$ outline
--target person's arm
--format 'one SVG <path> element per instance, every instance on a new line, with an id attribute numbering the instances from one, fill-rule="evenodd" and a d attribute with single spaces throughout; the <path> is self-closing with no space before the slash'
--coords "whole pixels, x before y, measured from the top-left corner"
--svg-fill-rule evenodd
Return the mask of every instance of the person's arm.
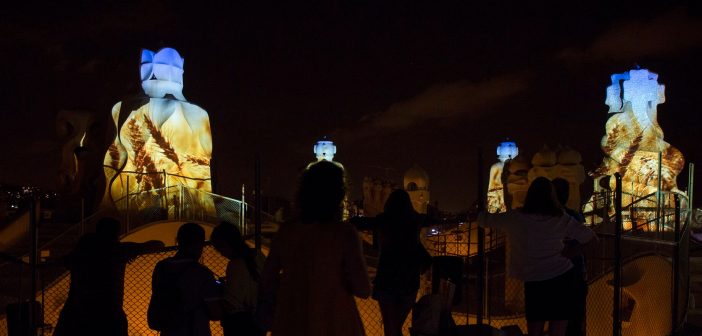
<path id="1" fill-rule="evenodd" d="M 569 217 L 567 225 L 566 236 L 573 241 L 565 245 L 563 250 L 561 253 L 564 257 L 571 258 L 583 254 L 585 250 L 587 250 L 589 246 L 598 242 L 598 239 L 595 233 L 581 222 L 571 216 L 566 214 Z"/>
<path id="2" fill-rule="evenodd" d="M 371 292 L 370 282 L 364 256 L 363 257 L 362 243 L 355 228 L 349 225 L 348 232 L 344 235 L 343 244 L 343 268 L 352 294 L 361 298 L 367 298 Z"/>
<path id="3" fill-rule="evenodd" d="M 247 295 L 248 286 L 245 285 L 251 281 L 251 277 L 247 268 L 246 263 L 243 259 L 239 258 L 231 260 L 227 266 L 226 275 L 226 285 L 225 283 L 226 291 L 224 297 L 226 304 L 231 307 L 237 307 L 237 305 L 246 306 L 246 302 L 241 302 Z"/>
<path id="4" fill-rule="evenodd" d="M 208 270 L 203 285 L 203 298 L 205 305 L 205 309 L 209 320 L 216 321 L 221 320 L 224 314 L 223 304 L 223 300 L 220 293 L 216 280 L 213 274 Z"/>
<path id="5" fill-rule="evenodd" d="M 125 255 L 126 260 L 129 262 L 133 261 L 134 259 L 143 254 L 147 254 L 161 251 L 165 246 L 164 242 L 157 240 L 153 240 L 141 243 L 127 242 L 120 243 L 123 248 Z"/>
<path id="6" fill-rule="evenodd" d="M 510 212 L 498 213 L 489 213 L 483 210 L 478 216 L 478 225 L 482 227 L 492 228 L 499 229 L 503 229 L 505 225 L 509 222 L 508 215 L 509 217 Z"/>

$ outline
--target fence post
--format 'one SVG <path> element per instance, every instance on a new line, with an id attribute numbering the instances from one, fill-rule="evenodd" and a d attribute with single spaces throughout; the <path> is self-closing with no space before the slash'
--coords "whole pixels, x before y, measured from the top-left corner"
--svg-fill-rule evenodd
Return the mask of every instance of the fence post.
<path id="1" fill-rule="evenodd" d="M 689 163 L 688 174 L 688 183 L 687 192 L 688 196 L 687 203 L 688 212 L 688 216 L 692 216 L 694 213 L 693 201 L 694 171 L 694 163 Z"/>
<path id="2" fill-rule="evenodd" d="M 241 193 L 241 199 L 240 220 L 241 233 L 245 236 L 247 234 L 246 225 L 246 221 L 245 214 L 246 210 L 245 195 L 245 184 L 242 184 Z"/>
<path id="3" fill-rule="evenodd" d="M 481 325 L 483 324 L 485 301 L 484 297 L 485 281 L 485 255 L 484 251 L 485 243 L 485 228 L 478 226 L 477 266 L 478 270 L 477 274 L 476 285 L 478 289 L 478 305 L 476 315 L 476 324 Z M 481 148 L 478 148 L 477 159 L 477 175 L 478 179 L 477 198 L 478 205 L 477 207 L 478 213 L 485 211 L 484 193 L 483 190 L 482 152 Z"/>
<path id="4" fill-rule="evenodd" d="M 164 184 L 163 191 L 163 195 L 162 199 L 164 200 L 163 205 L 163 209 L 165 209 L 166 220 L 167 218 L 168 220 L 168 212 L 169 214 L 168 207 L 168 201 L 169 203 L 168 196 L 168 185 L 167 174 L 164 168 L 163 170 L 164 181 L 163 186 Z"/>
<path id="5" fill-rule="evenodd" d="M 127 179 L 126 186 L 127 186 L 126 191 L 127 189 L 126 196 L 126 212 L 125 210 L 126 218 L 125 222 L 126 228 L 125 233 L 127 233 L 131 230 L 129 230 L 130 222 L 129 224 L 130 217 L 130 213 L 131 209 L 130 208 L 130 202 L 129 198 L 130 192 L 129 194 L 130 188 L 130 179 L 129 175 L 127 175 Z"/>
<path id="6" fill-rule="evenodd" d="M 661 237 L 662 230 L 661 223 L 661 218 L 662 208 L 664 205 L 662 201 L 662 153 L 663 152 L 659 151 L 658 156 L 658 179 L 656 197 L 656 236 Z"/>
<path id="7" fill-rule="evenodd" d="M 28 312 L 30 331 L 30 335 L 36 335 L 37 325 L 38 325 L 37 314 L 34 303 L 36 299 L 37 283 L 38 241 L 38 232 L 37 217 L 36 213 L 39 209 L 38 205 L 39 201 L 37 199 L 33 199 L 30 203 L 30 218 L 29 222 L 30 230 L 30 272 L 31 276 L 30 283 L 30 294 L 28 302 L 29 306 Z"/>
<path id="8" fill-rule="evenodd" d="M 254 230 L 255 238 L 255 247 L 258 252 L 261 248 L 261 224 L 262 226 L 261 209 L 262 205 L 261 198 L 261 164 L 259 155 L 257 153 L 255 160 L 255 224 Z"/>
<path id="9" fill-rule="evenodd" d="M 674 198 L 675 211 L 674 214 L 674 228 L 675 232 L 674 237 L 675 240 L 673 260 L 673 290 L 671 312 L 672 316 L 671 335 L 674 335 L 677 329 L 679 320 L 678 318 L 679 298 L 679 287 L 680 277 L 679 273 L 680 267 L 680 244 L 681 246 L 680 237 L 680 197 L 675 193 Z"/>
<path id="10" fill-rule="evenodd" d="M 613 296 L 613 336 L 621 336 L 621 320 L 620 316 L 621 302 L 621 268 L 622 264 L 621 259 L 621 248 L 622 224 L 622 177 L 619 173 L 615 173 L 616 186 L 614 203 L 615 209 L 615 219 L 614 228 L 615 234 L 613 284 L 614 293 Z"/>
<path id="11" fill-rule="evenodd" d="M 184 201 L 184 185 L 181 184 L 179 187 L 179 201 L 178 214 L 178 218 L 179 220 L 183 218 L 183 209 L 185 205 Z"/>
<path id="12" fill-rule="evenodd" d="M 81 230 L 80 232 L 82 236 L 85 232 L 85 198 L 83 197 L 81 197 L 81 221 L 80 223 Z"/>

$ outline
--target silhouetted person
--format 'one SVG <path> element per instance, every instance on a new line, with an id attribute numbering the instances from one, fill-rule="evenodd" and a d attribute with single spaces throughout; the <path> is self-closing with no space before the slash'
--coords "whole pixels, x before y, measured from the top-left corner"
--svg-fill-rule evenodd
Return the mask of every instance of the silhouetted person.
<path id="1" fill-rule="evenodd" d="M 258 298 L 258 288 L 264 261 L 264 255 L 249 247 L 243 239 L 239 229 L 233 224 L 224 221 L 212 231 L 210 240 L 217 251 L 229 260 L 226 270 L 226 276 L 224 280 L 224 287 L 223 304 L 224 312 L 221 323 L 225 336 L 250 336 L 263 335 L 261 329 L 254 320 L 254 315 Z"/>
<path id="2" fill-rule="evenodd" d="M 209 321 L 219 319 L 221 315 L 220 296 L 213 273 L 205 266 L 198 263 L 203 251 L 205 240 L 205 230 L 196 223 L 185 223 L 178 229 L 177 238 L 178 250 L 175 255 L 159 262 L 155 267 L 152 279 L 152 294 L 148 309 L 147 318 L 150 328 L 160 331 L 162 336 L 211 336 Z"/>
<path id="3" fill-rule="evenodd" d="M 570 259 L 562 255 L 564 248 L 563 240 L 567 237 L 577 240 L 581 245 L 590 241 L 596 236 L 593 232 L 571 216 L 565 213 L 555 196 L 555 192 L 551 182 L 542 176 L 534 180 L 529 187 L 523 207 L 519 210 L 496 214 L 482 213 L 479 218 L 480 225 L 502 230 L 506 233 L 511 249 L 507 275 L 524 281 L 526 318 L 529 336 L 543 335 L 545 321 L 549 321 L 549 336 L 565 336 L 568 320 L 572 318 L 577 310 L 574 304 L 578 299 L 576 289 L 580 280 L 580 270 L 575 269 Z"/>
<path id="4" fill-rule="evenodd" d="M 65 259 L 66 266 L 70 272 L 70 287 L 68 297 L 61 312 L 54 333 L 57 336 L 96 335 L 127 335 L 127 320 L 123 308 L 125 266 L 140 254 L 153 252 L 163 247 L 163 243 L 159 241 L 151 241 L 144 243 L 119 242 L 120 223 L 116 220 L 111 218 L 103 218 L 98 222 L 95 233 L 87 234 L 82 237 L 75 248 Z"/>
<path id="5" fill-rule="evenodd" d="M 298 190 L 297 203 L 299 210 L 299 219 L 282 225 L 273 243 L 265 265 L 262 280 L 264 303 L 269 304 L 271 296 L 276 298 L 272 327 L 273 335 L 296 335 L 315 336 L 338 335 L 365 335 L 363 326 L 354 297 L 367 298 L 370 293 L 370 286 L 360 238 L 355 228 L 349 224 L 341 222 L 342 202 L 346 194 L 344 170 L 335 164 L 327 161 L 320 161 L 309 166 L 302 174 Z"/>
<path id="6" fill-rule="evenodd" d="M 378 301 L 383 321 L 384 335 L 389 336 L 402 335 L 402 327 L 415 302 L 419 286 L 419 276 L 429 265 L 429 256 L 419 240 L 420 219 L 413 207 L 408 193 L 403 190 L 395 190 L 390 195 L 384 206 L 384 212 L 376 217 L 376 223 L 379 227 L 380 235 L 380 254 L 376 277 L 374 281 L 373 298 Z"/>
<path id="7" fill-rule="evenodd" d="M 565 246 L 564 255 L 570 258 L 574 269 L 579 272 L 579 280 L 575 290 L 577 297 L 577 301 L 573 302 L 576 309 L 573 316 L 568 322 L 566 336 L 582 336 L 586 334 L 586 308 L 588 288 L 587 279 L 586 260 L 582 249 L 582 245 L 575 239 L 566 239 L 564 242 Z M 552 181 L 555 190 L 557 199 L 563 207 L 565 212 L 584 224 L 584 218 L 581 213 L 566 206 L 569 198 L 569 182 L 561 178 L 557 178 Z"/>

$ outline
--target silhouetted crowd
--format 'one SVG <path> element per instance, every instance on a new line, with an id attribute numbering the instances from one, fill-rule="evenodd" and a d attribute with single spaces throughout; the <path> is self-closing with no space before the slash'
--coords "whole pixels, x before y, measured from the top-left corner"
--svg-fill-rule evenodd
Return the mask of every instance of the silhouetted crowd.
<path id="1" fill-rule="evenodd" d="M 406 191 L 396 190 L 388 198 L 383 213 L 376 218 L 379 237 L 380 254 L 373 286 L 370 281 L 359 235 L 354 226 L 341 220 L 342 204 L 346 196 L 346 180 L 343 168 L 332 162 L 322 161 L 308 166 L 301 175 L 296 200 L 297 213 L 296 218 L 281 225 L 266 258 L 257 250 L 248 246 L 235 224 L 224 222 L 213 229 L 210 240 L 214 248 L 228 260 L 225 277 L 217 279 L 212 271 L 200 262 L 206 240 L 205 228 L 195 223 L 184 223 L 177 231 L 177 253 L 155 265 L 152 278 L 152 291 L 147 314 L 148 326 L 166 336 L 211 336 L 210 321 L 220 321 L 224 335 L 264 335 L 269 331 L 274 335 L 365 335 L 364 325 L 356 305 L 356 298 L 373 297 L 379 304 L 385 335 L 402 335 L 403 325 L 412 309 L 416 309 L 420 275 L 430 267 L 432 258 L 419 240 L 420 220 Z M 512 246 L 509 274 L 525 282 L 526 314 L 530 335 L 541 335 L 545 321 L 549 321 L 550 335 L 564 335 L 570 320 L 577 331 L 568 334 L 581 335 L 584 298 L 588 291 L 583 279 L 582 245 L 592 240 L 594 234 L 563 208 L 550 181 L 539 178 L 530 186 L 524 208 L 502 214 L 482 214 L 479 224 L 504 230 Z M 94 335 L 127 336 L 127 319 L 123 309 L 125 265 L 140 255 L 162 250 L 162 242 L 128 243 L 119 241 L 120 222 L 106 217 L 99 222 L 94 233 L 83 236 L 75 248 L 64 260 L 72 278 L 69 294 L 54 332 L 55 336 Z"/>

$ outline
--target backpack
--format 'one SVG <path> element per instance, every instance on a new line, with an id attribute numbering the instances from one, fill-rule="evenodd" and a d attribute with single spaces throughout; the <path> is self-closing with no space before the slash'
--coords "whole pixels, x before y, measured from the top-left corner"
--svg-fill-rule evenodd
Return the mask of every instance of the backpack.
<path id="1" fill-rule="evenodd" d="M 178 285 L 181 276 L 194 267 L 196 263 L 179 268 L 175 270 L 169 269 L 165 263 L 169 261 L 157 264 L 154 274 L 158 274 L 158 282 L 152 283 L 152 293 L 147 312 L 147 320 L 149 328 L 159 331 L 180 329 L 187 323 L 190 317 L 184 309 L 181 300 L 181 293 Z"/>

